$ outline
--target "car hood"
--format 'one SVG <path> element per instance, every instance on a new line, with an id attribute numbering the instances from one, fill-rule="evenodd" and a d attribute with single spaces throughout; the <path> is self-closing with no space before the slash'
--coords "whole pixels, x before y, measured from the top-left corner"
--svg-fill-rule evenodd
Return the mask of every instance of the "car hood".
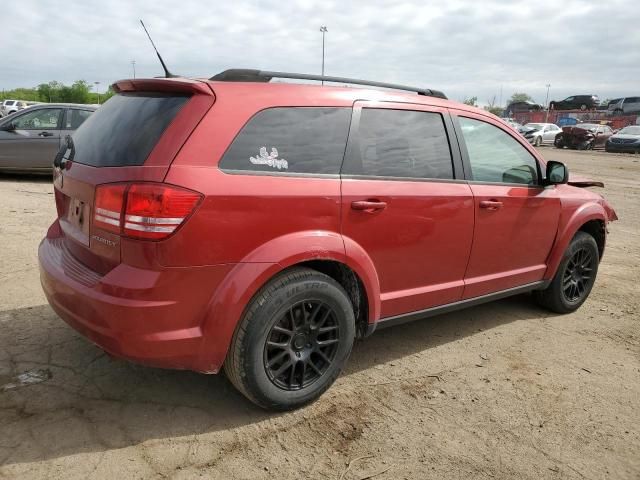
<path id="1" fill-rule="evenodd" d="M 578 126 L 567 126 L 562 128 L 562 133 L 565 135 L 574 136 L 578 138 L 589 137 L 593 137 L 594 133 L 587 129 L 582 128 Z"/>
<path id="2" fill-rule="evenodd" d="M 595 181 L 586 177 L 570 173 L 569 177 L 568 184 L 573 186 L 582 188 L 595 186 L 604 188 L 604 183 L 599 181 Z"/>
<path id="3" fill-rule="evenodd" d="M 640 135 L 622 134 L 615 134 L 610 137 L 610 138 L 619 139 L 623 139 L 640 140 Z"/>

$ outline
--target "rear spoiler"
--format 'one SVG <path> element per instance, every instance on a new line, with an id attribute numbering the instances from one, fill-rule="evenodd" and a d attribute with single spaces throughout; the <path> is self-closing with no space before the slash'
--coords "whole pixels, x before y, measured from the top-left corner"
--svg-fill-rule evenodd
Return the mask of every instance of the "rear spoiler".
<path id="1" fill-rule="evenodd" d="M 176 93 L 197 94 L 213 96 L 214 94 L 211 88 L 206 82 L 184 78 L 156 78 L 152 79 L 126 79 L 117 81 L 112 85 L 112 89 L 117 93 L 139 91 Z"/>

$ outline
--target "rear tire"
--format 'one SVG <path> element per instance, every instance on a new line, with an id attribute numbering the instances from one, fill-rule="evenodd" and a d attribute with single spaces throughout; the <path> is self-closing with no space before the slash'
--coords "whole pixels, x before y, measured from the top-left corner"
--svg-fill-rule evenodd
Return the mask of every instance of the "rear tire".
<path id="1" fill-rule="evenodd" d="M 355 336 L 355 319 L 351 301 L 341 285 L 330 277 L 314 270 L 303 268 L 295 268 L 273 279 L 255 295 L 236 330 L 224 366 L 226 374 L 234 386 L 250 400 L 262 408 L 282 411 L 298 408 L 316 399 L 330 387 L 342 370 L 350 354 Z"/>
<path id="2" fill-rule="evenodd" d="M 587 105 L 585 104 L 581 104 L 580 106 L 580 110 L 584 111 L 587 110 Z"/>
<path id="3" fill-rule="evenodd" d="M 597 244 L 594 238 L 585 232 L 579 231 L 572 240 L 564 254 L 563 258 L 551 283 L 545 290 L 535 292 L 535 298 L 540 305 L 554 312 L 563 314 L 575 311 L 586 301 L 595 282 L 599 261 L 599 253 Z"/>

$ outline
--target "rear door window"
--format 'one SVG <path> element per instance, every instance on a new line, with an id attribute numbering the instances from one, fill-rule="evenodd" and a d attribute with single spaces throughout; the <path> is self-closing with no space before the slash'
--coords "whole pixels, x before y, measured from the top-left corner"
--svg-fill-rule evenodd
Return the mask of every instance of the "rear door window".
<path id="1" fill-rule="evenodd" d="M 246 171 L 280 173 L 325 174 L 339 175 L 348 134 L 352 108 L 324 107 L 277 107 L 258 112 L 242 129 L 223 156 L 219 165 L 223 171 Z"/>
<path id="2" fill-rule="evenodd" d="M 380 177 L 392 177 L 422 179 L 453 179 L 452 157 L 442 115 L 438 113 L 406 110 L 362 108 L 357 137 L 349 149 L 350 154 L 343 170 L 344 174 Z"/>
<path id="3" fill-rule="evenodd" d="M 74 162 L 98 167 L 129 166 L 143 165 L 163 133 L 190 97 L 181 95 L 153 93 L 116 94 L 90 116 L 73 135 L 75 151 Z"/>
<path id="4" fill-rule="evenodd" d="M 478 120 L 463 117 L 459 117 L 460 124 L 470 163 L 473 181 L 493 183 L 509 183 L 524 184 L 533 186 L 538 184 L 538 168 L 536 159 L 532 156 L 528 150 L 510 135 L 501 129 L 489 123 Z"/>

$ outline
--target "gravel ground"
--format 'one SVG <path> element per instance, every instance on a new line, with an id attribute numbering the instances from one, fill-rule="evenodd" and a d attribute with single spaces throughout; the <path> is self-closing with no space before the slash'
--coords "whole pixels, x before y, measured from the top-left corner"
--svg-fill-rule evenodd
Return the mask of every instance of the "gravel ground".
<path id="1" fill-rule="evenodd" d="M 621 220 L 611 225 L 611 234 L 595 288 L 586 304 L 572 315 L 558 316 L 536 307 L 526 295 L 381 331 L 356 346 L 346 372 L 319 402 L 293 413 L 273 414 L 259 410 L 234 391 L 224 377 L 141 367 L 110 358 L 66 326 L 48 307 L 39 286 L 36 247 L 55 214 L 50 179 L 0 176 L 0 242 L 3 252 L 0 264 L 0 478 L 162 478 L 261 479 L 272 478 L 355 479 L 498 478 L 513 479 L 640 479 L 640 333 L 638 315 L 640 241 L 640 165 L 638 156 L 542 149 L 545 157 L 565 161 L 574 172 L 606 182 L 605 194 L 615 207 Z"/>

